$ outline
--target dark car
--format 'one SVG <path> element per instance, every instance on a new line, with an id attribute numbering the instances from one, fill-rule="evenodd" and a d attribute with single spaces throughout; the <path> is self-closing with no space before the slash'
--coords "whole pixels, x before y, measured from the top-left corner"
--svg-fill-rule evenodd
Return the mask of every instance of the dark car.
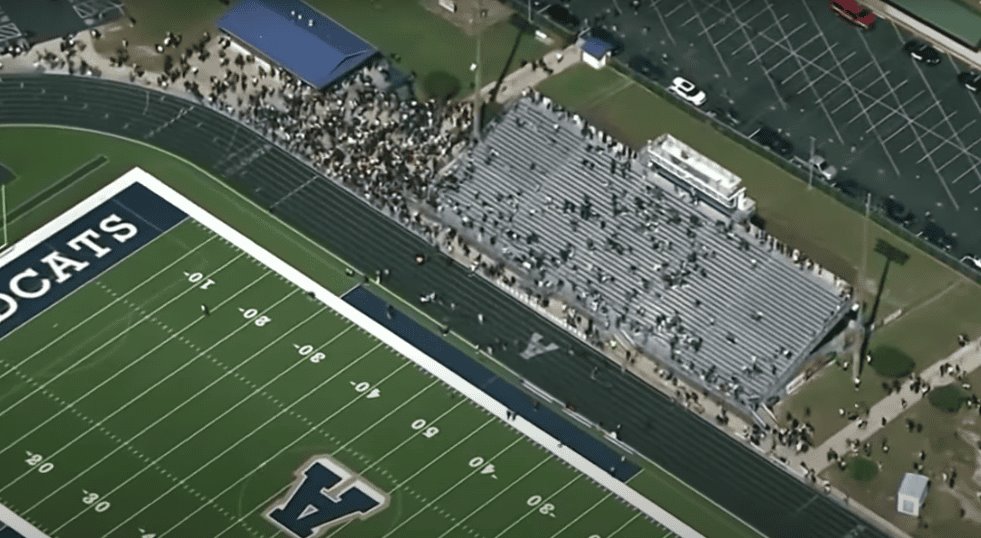
<path id="1" fill-rule="evenodd" d="M 883 212 L 893 221 L 907 228 L 914 224 L 916 216 L 901 203 L 893 199 L 885 198 L 881 204 Z"/>
<path id="2" fill-rule="evenodd" d="M 929 242 L 944 250 L 949 251 L 956 247 L 957 242 L 956 238 L 949 234 L 940 226 L 932 222 L 928 222 L 924 226 L 922 231 L 918 234 Z"/>
<path id="3" fill-rule="evenodd" d="M 914 39 L 907 42 L 904 46 L 904 51 L 908 53 L 910 57 L 919 62 L 929 65 L 938 65 L 941 61 L 941 55 L 936 49 L 927 43 Z"/>
<path id="4" fill-rule="evenodd" d="M 959 83 L 965 87 L 965 88 L 974 93 L 981 93 L 981 72 L 973 71 L 966 71 L 959 74 L 957 78 Z"/>
<path id="5" fill-rule="evenodd" d="M 766 126 L 761 126 L 750 135 L 750 138 L 758 142 L 778 154 L 784 157 L 790 157 L 793 153 L 794 149 L 792 143 L 781 135 L 778 131 Z"/>

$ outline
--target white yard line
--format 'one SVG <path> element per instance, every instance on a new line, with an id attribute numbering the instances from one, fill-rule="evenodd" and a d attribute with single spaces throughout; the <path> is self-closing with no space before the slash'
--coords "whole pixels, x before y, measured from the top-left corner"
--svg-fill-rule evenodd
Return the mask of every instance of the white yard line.
<path id="1" fill-rule="evenodd" d="M 252 325 L 251 319 L 223 338 L 152 385 L 107 416 L 96 422 L 82 433 L 47 456 L 50 460 L 73 445 L 92 431 L 103 425 L 106 421 L 127 408 L 140 398 L 168 380 L 194 362 L 201 356 L 243 329 Z M 198 318 L 185 327 L 169 336 L 151 349 L 82 395 L 27 433 L 21 436 L 15 443 L 11 443 L 8 448 L 26 437 L 61 414 L 73 408 L 81 401 L 101 388 L 132 367 L 140 363 L 157 350 L 197 323 L 202 318 Z M 11 486 L 32 472 L 34 468 L 28 468 L 26 471 L 0 488 L 0 493 L 4 492 Z M 222 304 L 226 303 L 251 286 L 251 285 L 240 290 L 226 300 Z M 273 306 L 287 299 L 295 291 L 278 301 Z M 253 284 L 263 278 L 259 277 Z"/>
<path id="2" fill-rule="evenodd" d="M 42 384 L 13 404 L 0 411 L 0 417 L 18 405 L 38 392 L 44 390 L 49 385 L 88 359 L 119 338 L 125 335 L 134 327 L 149 319 L 157 312 L 196 287 L 192 287 L 178 295 L 142 318 L 140 320 L 84 356 L 73 364 Z M 153 352 L 197 323 L 202 318 L 198 318 L 179 331 L 158 344 L 109 378 L 77 399 L 67 408 L 63 409 L 36 426 L 30 431 L 1 449 L 0 453 L 4 453 L 17 443 L 58 416 L 79 401 L 86 397 L 109 381 L 137 364 Z M 239 258 L 235 257 L 210 275 L 214 276 L 223 268 Z M 230 300 L 249 287 L 240 290 L 226 300 Z"/>
<path id="3" fill-rule="evenodd" d="M 533 467 L 529 469 L 498 492 L 458 521 L 436 538 L 444 538 L 446 535 L 454 530 L 508 491 L 513 487 L 524 480 L 529 475 L 547 463 L 552 460 L 552 455 L 548 454 L 545 458 Z"/>
<path id="4" fill-rule="evenodd" d="M 46 496 L 22 512 L 26 515 L 39 505 L 112 456 L 120 450 L 128 446 L 135 440 L 184 407 L 203 393 L 229 376 L 290 334 L 298 328 L 304 325 L 324 310 L 317 310 L 304 320 L 296 324 L 269 343 L 204 387 L 185 399 L 178 406 L 174 407 L 99 459 L 88 467 L 60 485 Z M 307 362 L 305 358 L 291 366 L 227 410 L 218 419 L 226 415 L 274 381 L 301 363 Z M 99 422 L 105 422 L 130 405 L 141 396 L 138 396 Z M 181 440 L 182 445 L 215 422 L 216 419 Z M 207 352 L 202 352 L 182 366 L 182 369 Z M 140 395 L 150 392 L 151 388 Z M 174 375 L 178 370 L 168 376 Z"/>
<path id="5" fill-rule="evenodd" d="M 0 375 L 1 379 L 30 360 L 39 355 L 79 328 L 145 285 L 180 262 L 217 237 L 213 235 L 206 240 L 152 275 L 139 283 L 95 312 L 66 331 L 60 333 L 54 338 L 22 360 L 7 371 Z M 162 234 L 142 247 L 144 248 L 166 234 Z M 12 331 L 0 338 L 2 340 L 16 331 Z M 136 251 L 125 258 L 126 259 L 136 253 Z M 95 282 L 96 278 L 89 282 Z M 81 286 L 79 290 L 86 286 Z M 48 307 L 46 311 L 52 308 Z"/>
<path id="6" fill-rule="evenodd" d="M 642 514 L 638 512 L 638 513 L 628 520 L 622 525 L 607 536 L 607 538 L 612 538 L 639 517 Z M 668 534 L 670 534 L 670 530 L 669 532 Z"/>
<path id="7" fill-rule="evenodd" d="M 479 427 L 475 429 L 431 460 L 424 466 L 415 472 L 406 479 L 399 483 L 387 493 L 393 494 L 419 474 L 434 464 L 440 461 L 446 456 L 472 437 L 481 431 L 487 426 L 495 421 L 495 416 L 486 421 Z M 348 521 L 336 529 L 330 531 L 327 535 L 328 537 L 340 532 L 354 521 Z M 363 473 L 372 468 L 389 455 L 387 453 L 360 472 Z M 289 487 L 286 487 L 261 505 L 263 506 L 279 495 Z"/>
<path id="8" fill-rule="evenodd" d="M 583 476 L 580 474 L 576 474 L 573 479 L 568 482 L 542 501 L 542 506 L 557 497 L 560 493 L 579 480 Z M 494 538 L 499 538 L 504 535 L 519 523 L 529 516 L 530 514 L 534 513 L 538 510 L 537 507 L 528 511 L 521 517 L 516 520 L 503 530 L 498 533 Z"/>
<path id="9" fill-rule="evenodd" d="M 417 392 L 411 397 L 404 401 L 361 431 L 361 432 L 347 441 L 337 449 L 336 453 L 340 453 L 356 440 L 387 420 L 394 414 L 423 394 L 439 382 L 438 378 L 434 380 Z M 184 518 L 160 535 L 161 538 L 171 531 L 177 528 L 198 512 L 196 510 Z M 225 493 L 234 487 L 236 483 L 209 499 L 206 504 L 212 504 Z M 236 520 L 235 524 L 239 523 Z"/>
<path id="10" fill-rule="evenodd" d="M 462 478 L 442 493 L 430 501 L 420 509 L 407 518 L 403 519 L 399 524 L 380 538 L 387 538 L 410 521 L 419 515 L 424 512 L 434 504 L 481 470 L 482 466 L 479 466 L 468 473 Z M 492 456 L 487 459 L 485 463 L 493 463 L 500 456 L 523 439 L 519 436 L 515 440 Z M 410 480 L 419 473 L 417 473 L 404 480 L 396 486 L 396 489 Z"/>
<path id="11" fill-rule="evenodd" d="M 563 532 L 579 521 L 613 495 L 609 491 L 608 493 L 586 510 L 582 512 L 574 519 L 553 534 L 548 538 L 556 538 L 560 536 L 562 532 Z"/>
<path id="12" fill-rule="evenodd" d="M 323 381 L 288 406 L 280 410 L 277 414 L 256 426 L 254 430 L 231 445 L 189 474 L 163 493 L 118 524 L 106 534 L 109 535 L 158 502 L 170 493 L 201 472 L 223 456 L 257 433 L 264 427 L 280 417 L 302 401 L 321 388 L 353 364 L 381 347 L 381 343 L 374 346 L 338 373 Z M 296 444 L 306 436 L 299 437 L 256 466 L 253 470 L 241 477 L 217 496 L 223 494 L 249 478 L 275 458 Z M 368 391 L 359 394 L 349 402 L 318 423 L 313 429 L 318 428 L 366 395 Z M 372 386 L 376 387 L 394 375 L 410 363 L 406 362 Z M 189 518 L 212 503 L 214 498 L 198 507 L 197 509 L 187 516 Z M 158 536 L 162 536 L 174 528 L 174 526 Z"/>

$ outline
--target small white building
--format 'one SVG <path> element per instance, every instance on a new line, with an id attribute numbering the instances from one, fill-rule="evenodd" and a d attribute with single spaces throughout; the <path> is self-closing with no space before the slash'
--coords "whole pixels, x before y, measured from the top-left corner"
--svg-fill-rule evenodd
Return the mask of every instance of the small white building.
<path id="1" fill-rule="evenodd" d="M 613 52 L 614 46 L 596 37 L 591 37 L 583 39 L 579 45 L 582 52 L 582 61 L 595 69 L 600 69 L 606 65 Z"/>
<path id="2" fill-rule="evenodd" d="M 920 509 L 924 503 L 928 491 L 929 479 L 925 476 L 913 473 L 905 473 L 897 494 L 897 512 L 915 517 L 919 516 Z"/>

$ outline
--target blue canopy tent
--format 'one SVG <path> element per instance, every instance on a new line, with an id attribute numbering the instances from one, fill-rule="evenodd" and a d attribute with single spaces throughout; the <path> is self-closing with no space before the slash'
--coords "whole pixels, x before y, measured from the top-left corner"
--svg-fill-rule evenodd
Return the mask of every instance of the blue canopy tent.
<path id="1" fill-rule="evenodd" d="M 299 0 L 241 0 L 220 18 L 218 25 L 220 29 L 313 87 L 322 89 L 359 67 L 377 52 L 369 43 L 323 14 Z"/>

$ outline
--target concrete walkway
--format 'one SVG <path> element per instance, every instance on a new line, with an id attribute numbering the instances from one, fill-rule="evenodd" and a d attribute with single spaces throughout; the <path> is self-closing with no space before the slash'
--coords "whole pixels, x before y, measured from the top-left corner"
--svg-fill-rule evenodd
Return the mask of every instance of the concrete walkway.
<path id="1" fill-rule="evenodd" d="M 925 38 L 932 43 L 976 69 L 981 69 L 981 51 L 975 51 L 950 38 L 926 24 L 881 0 L 862 0 L 865 4 L 881 17 L 886 18 L 898 25 Z"/>
<path id="2" fill-rule="evenodd" d="M 516 98 L 527 88 L 533 87 L 550 77 L 582 62 L 581 55 L 578 48 L 573 44 L 560 51 L 549 51 L 543 58 L 546 66 L 552 70 L 551 74 L 542 69 L 533 69 L 530 63 L 507 75 L 501 82 L 500 88 L 494 96 L 494 100 L 499 103 L 504 103 Z M 489 97 L 497 85 L 496 81 L 483 87 L 481 91 L 483 96 Z"/>
<path id="3" fill-rule="evenodd" d="M 794 456 L 794 464 L 804 464 L 818 473 L 835 464 L 827 460 L 828 449 L 832 449 L 842 456 L 848 453 L 848 440 L 858 440 L 861 444 L 883 428 L 882 418 L 889 422 L 899 417 L 905 409 L 924 398 L 924 392 L 914 393 L 910 388 L 911 382 L 905 381 L 899 393 L 893 393 L 879 401 L 870 408 L 868 416 L 868 424 L 863 428 L 858 427 L 859 420 L 853 421 L 833 435 L 818 447 L 813 448 L 806 453 Z M 959 349 L 947 358 L 937 362 L 919 373 L 920 378 L 934 389 L 952 383 L 958 383 L 953 374 L 941 375 L 941 365 L 947 364 L 952 369 L 957 364 L 966 375 L 981 366 L 981 338 Z M 903 399 L 908 404 L 903 405 Z"/>

